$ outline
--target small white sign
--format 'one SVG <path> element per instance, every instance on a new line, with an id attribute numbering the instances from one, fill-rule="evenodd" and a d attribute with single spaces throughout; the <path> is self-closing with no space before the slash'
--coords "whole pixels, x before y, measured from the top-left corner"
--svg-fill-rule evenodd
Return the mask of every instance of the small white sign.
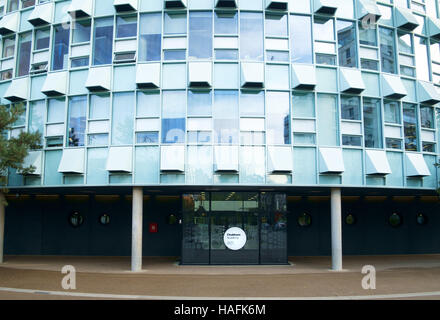
<path id="1" fill-rule="evenodd" d="M 242 249 L 245 245 L 247 241 L 247 237 L 245 231 L 240 228 L 236 227 L 232 227 L 225 232 L 224 237 L 224 242 L 227 248 L 228 248 L 235 251 Z"/>

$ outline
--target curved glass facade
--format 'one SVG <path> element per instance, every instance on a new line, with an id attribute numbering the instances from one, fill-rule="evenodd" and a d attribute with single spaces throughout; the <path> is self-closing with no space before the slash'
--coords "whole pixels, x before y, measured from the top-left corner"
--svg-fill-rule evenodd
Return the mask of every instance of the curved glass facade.
<path id="1" fill-rule="evenodd" d="M 14 188 L 55 186 L 170 185 L 285 186 L 329 186 L 411 188 L 434 189 L 438 187 L 435 164 L 438 160 L 439 125 L 437 104 L 440 100 L 437 90 L 440 85 L 440 26 L 437 1 L 384 0 L 294 1 L 238 0 L 234 1 L 201 0 L 175 1 L 154 0 L 116 1 L 105 0 L 41 1 L 21 1 L 3 0 L 3 17 L 0 21 L 1 47 L 0 93 L 2 105 L 25 103 L 28 111 L 9 133 L 14 136 L 23 131 L 41 131 L 43 149 L 32 153 L 27 161 L 38 168 L 33 175 L 23 176 L 13 170 L 9 171 L 9 187 Z"/>

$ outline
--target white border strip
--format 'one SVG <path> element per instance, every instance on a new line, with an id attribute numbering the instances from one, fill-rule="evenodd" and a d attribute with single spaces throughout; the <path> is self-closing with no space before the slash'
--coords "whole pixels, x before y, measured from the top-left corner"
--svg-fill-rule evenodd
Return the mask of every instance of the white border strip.
<path id="1" fill-rule="evenodd" d="M 160 296 L 138 295 L 105 294 L 95 293 L 68 292 L 62 291 L 50 291 L 27 289 L 23 289 L 0 287 L 0 291 L 5 292 L 43 295 L 60 296 L 97 299 L 118 299 L 141 300 L 351 300 L 398 299 L 424 297 L 440 296 L 440 291 L 433 292 L 411 293 L 393 294 L 373 295 L 351 296 L 340 296 L 318 297 L 196 297 L 174 296 Z"/>

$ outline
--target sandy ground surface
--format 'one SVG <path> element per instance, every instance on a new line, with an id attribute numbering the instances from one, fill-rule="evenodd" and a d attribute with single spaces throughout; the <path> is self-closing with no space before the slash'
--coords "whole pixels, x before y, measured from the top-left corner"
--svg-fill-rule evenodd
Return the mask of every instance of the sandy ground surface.
<path id="1" fill-rule="evenodd" d="M 129 273 L 129 258 L 35 257 L 6 257 L 6 263 L 0 266 L 0 288 L 11 288 L 30 289 L 42 291 L 62 291 L 61 282 L 64 276 L 61 272 L 62 265 L 70 264 L 76 267 L 77 289 L 71 292 L 116 294 L 121 295 L 169 296 L 205 298 L 214 297 L 262 297 L 312 297 L 357 296 L 408 293 L 435 292 L 440 291 L 440 255 L 418 255 L 416 256 L 404 256 L 344 257 L 344 272 L 330 272 L 330 258 L 326 257 L 303 258 L 297 257 L 289 259 L 291 264 L 284 266 L 211 266 L 207 267 L 193 266 L 179 266 L 174 258 L 144 258 L 144 271 L 137 273 Z M 63 296 L 48 295 L 41 292 L 33 293 L 0 292 L 0 299 L 72 299 L 77 300 L 83 298 Z M 377 290 L 364 290 L 360 284 L 364 276 L 360 271 L 364 265 L 374 265 L 377 271 Z M 440 299 L 439 295 L 417 299 Z"/>

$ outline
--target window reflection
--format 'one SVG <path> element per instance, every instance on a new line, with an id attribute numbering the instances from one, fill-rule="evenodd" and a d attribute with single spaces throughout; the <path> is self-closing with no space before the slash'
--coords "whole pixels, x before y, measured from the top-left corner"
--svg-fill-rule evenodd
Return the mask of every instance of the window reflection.
<path id="1" fill-rule="evenodd" d="M 241 60 L 250 60 L 263 61 L 263 16 L 261 13 L 245 12 L 240 13 L 240 44 Z"/>

